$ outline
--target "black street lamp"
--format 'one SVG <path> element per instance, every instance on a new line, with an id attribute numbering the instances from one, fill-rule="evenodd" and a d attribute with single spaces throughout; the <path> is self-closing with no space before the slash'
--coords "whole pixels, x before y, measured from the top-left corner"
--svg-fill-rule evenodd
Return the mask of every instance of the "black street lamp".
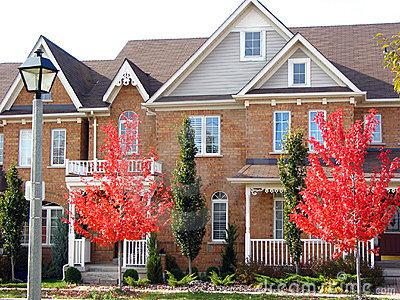
<path id="1" fill-rule="evenodd" d="M 41 97 L 41 93 L 49 93 L 55 80 L 58 71 L 50 60 L 42 56 L 43 50 L 39 49 L 35 51 L 37 56 L 28 58 L 19 68 L 21 77 L 28 92 L 35 93 L 35 98 L 33 99 L 32 116 L 32 138 L 33 142 L 32 153 L 31 178 L 31 194 L 30 204 L 29 231 L 29 245 L 28 268 L 28 299 L 35 300 L 41 299 L 41 279 L 42 257 L 42 247 L 41 243 L 42 235 L 42 202 L 43 198 L 42 191 L 42 142 L 43 120 L 43 103 Z"/>

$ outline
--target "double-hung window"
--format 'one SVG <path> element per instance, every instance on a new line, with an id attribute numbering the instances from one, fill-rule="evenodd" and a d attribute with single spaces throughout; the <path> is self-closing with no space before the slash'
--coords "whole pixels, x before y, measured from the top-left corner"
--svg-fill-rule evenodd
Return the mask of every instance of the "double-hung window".
<path id="1" fill-rule="evenodd" d="M 19 166 L 26 167 L 27 167 L 31 166 L 32 156 L 32 133 L 31 129 L 24 129 L 20 130 L 19 151 Z"/>
<path id="2" fill-rule="evenodd" d="M 224 241 L 226 237 L 226 232 L 228 224 L 228 198 L 225 192 L 215 192 L 212 197 L 212 241 Z"/>
<path id="3" fill-rule="evenodd" d="M 54 242 L 55 232 L 57 227 L 57 223 L 58 219 L 62 216 L 63 212 L 63 208 L 61 206 L 57 206 L 53 204 L 54 205 L 48 206 L 43 206 L 42 211 L 42 236 L 41 240 L 43 245 L 52 245 Z M 27 221 L 23 227 L 21 244 L 28 244 L 29 240 L 29 225 Z"/>
<path id="4" fill-rule="evenodd" d="M 51 165 L 54 166 L 62 166 L 65 164 L 66 150 L 66 129 L 53 129 L 51 132 Z"/>
<path id="5" fill-rule="evenodd" d="M 197 150 L 197 155 L 203 155 L 207 156 L 218 155 L 220 154 L 220 116 L 191 116 L 190 121 L 191 125 L 195 133 L 195 142 Z"/>
<path id="6" fill-rule="evenodd" d="M 240 36 L 241 42 L 241 52 L 240 56 L 242 61 L 250 60 L 261 60 L 265 59 L 265 31 L 243 31 Z"/>
<path id="7" fill-rule="evenodd" d="M 0 165 L 2 165 L 4 161 L 4 134 L 2 133 L 0 133 Z"/>
<path id="8" fill-rule="evenodd" d="M 322 144 L 323 142 L 322 132 L 317 123 L 315 119 L 318 113 L 323 113 L 325 118 L 326 116 L 326 111 L 319 111 L 315 110 L 313 111 L 309 111 L 309 138 L 313 138 L 317 141 Z M 312 145 L 310 143 L 309 148 L 311 152 L 313 149 Z"/>
<path id="9" fill-rule="evenodd" d="M 375 117 L 378 121 L 378 123 L 375 128 L 375 131 L 373 132 L 372 143 L 382 143 L 382 118 L 380 114 L 375 115 Z"/>
<path id="10" fill-rule="evenodd" d="M 291 116 L 289 111 L 276 111 L 274 112 L 273 145 L 273 151 L 276 152 L 282 152 L 283 150 L 283 146 L 286 135 L 289 131 L 290 130 L 290 126 Z"/>
<path id="11" fill-rule="evenodd" d="M 283 239 L 284 237 L 284 202 L 283 198 L 280 198 L 276 197 L 274 201 L 274 239 Z"/>
<path id="12" fill-rule="evenodd" d="M 306 86 L 310 86 L 311 76 L 311 66 L 310 68 L 311 63 L 309 58 L 295 58 L 293 59 L 289 59 L 288 62 L 288 66 L 289 70 L 288 75 L 288 82 L 290 87 L 303 86 L 308 87 Z"/>

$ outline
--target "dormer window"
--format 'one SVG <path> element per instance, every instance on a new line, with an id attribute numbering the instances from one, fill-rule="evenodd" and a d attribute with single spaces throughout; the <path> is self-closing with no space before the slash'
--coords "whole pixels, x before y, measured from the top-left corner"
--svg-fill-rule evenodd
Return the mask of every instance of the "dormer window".
<path id="1" fill-rule="evenodd" d="M 241 34 L 240 48 L 241 52 L 241 61 L 257 61 L 265 59 L 265 31 L 242 31 Z"/>
<path id="2" fill-rule="evenodd" d="M 294 59 L 289 59 L 288 64 L 288 81 L 289 87 L 303 86 L 307 87 L 310 86 L 311 71 L 310 70 L 310 59 L 308 58 L 298 58 Z"/>

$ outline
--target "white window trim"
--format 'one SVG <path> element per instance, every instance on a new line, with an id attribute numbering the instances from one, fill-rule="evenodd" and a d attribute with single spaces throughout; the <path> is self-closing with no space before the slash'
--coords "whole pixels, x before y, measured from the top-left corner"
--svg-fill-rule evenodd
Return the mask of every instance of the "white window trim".
<path id="1" fill-rule="evenodd" d="M 193 115 L 188 118 L 201 118 L 201 145 L 201 149 L 197 149 L 200 151 L 196 154 L 196 157 L 216 157 L 221 156 L 221 117 L 218 115 Z M 207 153 L 206 150 L 206 119 L 210 117 L 211 118 L 218 118 L 219 127 L 218 142 L 219 147 L 218 148 L 218 153 Z"/>
<path id="2" fill-rule="evenodd" d="M 0 165 L 3 165 L 4 161 L 4 133 L 0 133 L 0 137 L 2 138 L 3 142 L 3 148 L 1 149 L 2 153 L 2 157 L 3 157 L 2 161 L 0 161 Z"/>
<path id="3" fill-rule="evenodd" d="M 252 30 L 248 30 L 240 31 L 240 61 L 262 61 L 266 59 L 266 31 L 261 29 L 256 29 Z M 261 55 L 259 56 L 246 56 L 245 53 L 245 36 L 246 32 L 260 32 L 260 51 Z"/>
<path id="4" fill-rule="evenodd" d="M 288 86 L 291 87 L 310 87 L 311 85 L 311 59 L 309 58 L 291 58 L 293 59 L 288 59 Z M 301 64 L 304 63 L 305 65 L 305 72 L 306 70 L 305 79 L 306 80 L 305 84 L 294 84 L 293 80 L 294 72 L 294 64 Z"/>
<path id="5" fill-rule="evenodd" d="M 382 119 L 382 115 L 380 114 L 376 114 L 375 117 L 378 117 L 379 115 L 379 129 L 380 139 L 378 140 L 372 140 L 371 142 L 372 146 L 374 144 L 382 144 L 383 142 L 383 133 L 382 126 L 383 124 Z M 373 137 L 374 139 L 374 136 Z"/>
<path id="6" fill-rule="evenodd" d="M 273 116 L 273 153 L 281 153 L 283 152 L 283 148 L 282 150 L 277 150 L 276 147 L 276 114 L 279 113 L 288 113 L 289 115 L 289 121 L 288 132 L 290 131 L 291 127 L 291 112 L 289 111 L 274 111 Z"/>
<path id="7" fill-rule="evenodd" d="M 50 156 L 51 162 L 50 160 L 51 165 L 56 167 L 65 166 L 66 156 L 66 147 L 67 133 L 65 128 L 56 128 L 51 130 L 51 158 Z M 64 152 L 63 157 L 64 155 L 64 164 L 54 164 L 53 161 L 53 148 L 54 132 L 56 131 L 61 131 L 65 132 L 64 148 Z"/>
<path id="8" fill-rule="evenodd" d="M 276 236 L 276 229 L 277 231 L 276 224 L 276 202 L 278 201 L 282 201 L 284 206 L 284 198 L 280 196 L 276 197 L 274 197 L 273 202 L 274 200 L 273 209 L 273 238 L 276 240 L 282 240 L 283 238 L 282 239 L 278 239 Z M 284 224 L 282 224 L 282 231 L 284 231 Z M 284 232 L 283 233 L 284 235 Z"/>
<path id="9" fill-rule="evenodd" d="M 226 205 L 226 229 L 228 229 L 229 219 L 228 221 L 229 215 L 229 208 L 228 197 L 226 193 L 222 191 L 218 191 L 212 194 L 211 201 L 212 212 L 211 214 L 212 218 L 211 223 L 211 234 L 212 242 L 223 242 L 226 240 L 224 239 L 214 239 L 214 204 L 219 203 L 225 203 Z M 227 199 L 226 200 L 222 199 L 218 199 L 214 200 L 213 198 L 216 193 L 219 193 L 217 192 L 224 193 L 227 197 Z"/>
<path id="10" fill-rule="evenodd" d="M 309 140 L 311 137 L 311 121 L 312 123 L 311 115 L 312 113 L 316 113 L 323 112 L 325 121 L 327 116 L 327 111 L 325 110 L 310 110 L 308 116 L 308 136 Z M 311 149 L 311 144 L 309 143 L 308 142 L 309 146 L 309 151 L 313 151 Z M 320 128 L 319 130 L 321 130 Z"/>
<path id="11" fill-rule="evenodd" d="M 21 135 L 22 137 L 22 132 L 26 132 L 30 131 L 31 133 L 31 137 L 32 137 L 32 130 L 30 129 L 21 129 L 19 133 L 19 145 L 18 162 L 18 166 L 23 167 L 29 167 L 32 165 L 30 164 L 23 164 L 21 163 L 22 157 L 21 158 L 22 150 L 22 142 Z M 33 143 L 32 138 L 31 139 L 31 148 L 33 151 Z M 31 154 L 31 161 L 32 159 L 32 152 Z"/>
<path id="12" fill-rule="evenodd" d="M 50 243 L 51 235 L 51 211 L 54 210 L 60 210 L 62 213 L 63 215 L 64 211 L 63 207 L 59 206 L 52 205 L 50 206 L 43 206 L 41 211 L 46 210 L 46 241 L 44 244 L 42 241 L 42 246 L 51 246 L 54 244 Z M 28 246 L 28 243 L 21 243 L 22 246 Z M 28 233 L 28 241 L 29 239 L 29 231 Z M 42 234 L 40 237 L 41 241 L 42 239 Z"/>

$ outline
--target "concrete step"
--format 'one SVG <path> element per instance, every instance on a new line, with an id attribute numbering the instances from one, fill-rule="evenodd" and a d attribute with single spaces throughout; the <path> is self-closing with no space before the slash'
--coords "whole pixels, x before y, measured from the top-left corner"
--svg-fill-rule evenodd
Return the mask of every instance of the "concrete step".
<path id="1" fill-rule="evenodd" d="M 101 265 L 97 264 L 86 265 L 86 269 L 82 274 L 82 279 L 83 283 L 92 284 L 105 284 L 107 285 L 112 284 L 118 284 L 118 266 L 111 264 Z M 140 278 L 146 278 L 146 268 L 142 267 L 140 268 L 134 268 L 138 273 Z M 127 269 L 131 268 L 123 268 L 123 273 Z"/>

